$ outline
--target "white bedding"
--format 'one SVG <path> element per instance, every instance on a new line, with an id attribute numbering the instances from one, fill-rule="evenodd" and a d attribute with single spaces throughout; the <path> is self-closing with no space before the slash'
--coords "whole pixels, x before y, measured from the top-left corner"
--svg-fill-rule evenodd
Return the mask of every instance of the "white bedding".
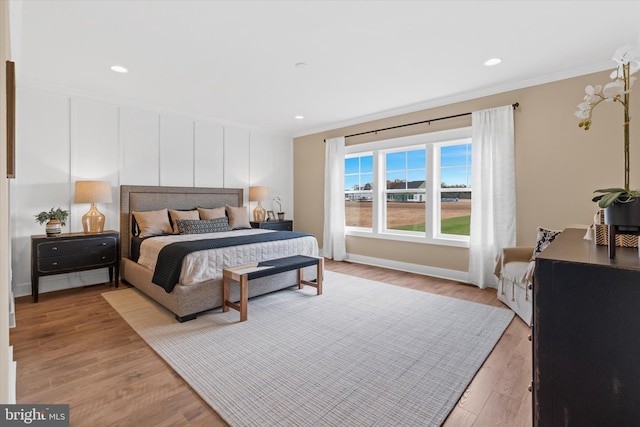
<path id="1" fill-rule="evenodd" d="M 184 258 L 180 278 L 180 284 L 188 285 L 214 279 L 222 279 L 222 270 L 229 267 L 295 255 L 318 256 L 318 247 L 317 240 L 312 236 L 305 236 L 299 238 L 258 243 L 193 252 Z M 254 234 L 269 233 L 274 231 L 263 229 L 244 229 L 235 231 L 200 234 L 176 235 L 161 236 L 145 239 L 140 246 L 140 254 L 138 263 L 154 271 L 160 249 L 173 242 L 221 238 Z"/>

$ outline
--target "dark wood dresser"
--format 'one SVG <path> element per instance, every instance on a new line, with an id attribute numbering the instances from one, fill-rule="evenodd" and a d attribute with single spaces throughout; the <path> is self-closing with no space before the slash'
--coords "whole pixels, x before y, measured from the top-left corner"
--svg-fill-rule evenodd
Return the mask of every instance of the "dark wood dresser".
<path id="1" fill-rule="evenodd" d="M 32 294 L 34 302 L 38 302 L 39 290 L 39 276 L 45 276 L 101 268 L 109 268 L 109 281 L 114 280 L 113 273 L 115 268 L 115 285 L 118 286 L 119 278 L 119 232 L 109 230 L 97 234 L 71 233 L 61 234 L 56 237 L 48 237 L 44 235 L 37 235 L 31 236 L 31 270 Z"/>
<path id="2" fill-rule="evenodd" d="M 541 427 L 558 426 L 625 426 L 640 425 L 640 262 L 637 248 L 617 248 L 615 259 L 609 259 L 607 247 L 583 239 L 585 229 L 566 229 L 554 242 L 537 257 L 534 276 L 533 325 L 533 425 Z"/>

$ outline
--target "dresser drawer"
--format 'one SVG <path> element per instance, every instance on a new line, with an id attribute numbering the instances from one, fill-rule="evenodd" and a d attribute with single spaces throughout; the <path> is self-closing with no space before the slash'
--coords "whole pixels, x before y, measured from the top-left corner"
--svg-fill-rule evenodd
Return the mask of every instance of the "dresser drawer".
<path id="1" fill-rule="evenodd" d="M 61 240 L 42 243 L 38 244 L 37 249 L 37 258 L 52 257 L 57 257 L 69 255 L 75 255 L 83 253 L 104 253 L 111 252 L 115 255 L 117 240 L 115 237 L 106 237 L 101 237 L 70 240 Z"/>
<path id="2" fill-rule="evenodd" d="M 80 268 L 97 268 L 101 266 L 108 266 L 113 265 L 116 260 L 116 252 L 113 250 L 101 251 L 103 252 L 85 253 L 71 255 L 46 257 L 38 259 L 37 268 L 39 272 L 43 273 L 60 272 L 68 270 L 74 270 Z"/>

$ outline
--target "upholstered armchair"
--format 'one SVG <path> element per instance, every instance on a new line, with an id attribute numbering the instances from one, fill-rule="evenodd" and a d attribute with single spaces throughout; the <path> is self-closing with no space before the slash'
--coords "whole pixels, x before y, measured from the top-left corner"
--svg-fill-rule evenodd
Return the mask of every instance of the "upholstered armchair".
<path id="1" fill-rule="evenodd" d="M 531 326 L 532 310 L 532 284 L 535 261 L 533 261 L 534 247 L 514 247 L 504 248 L 497 256 L 494 273 L 498 280 L 497 298 L 514 311 L 527 325 Z"/>

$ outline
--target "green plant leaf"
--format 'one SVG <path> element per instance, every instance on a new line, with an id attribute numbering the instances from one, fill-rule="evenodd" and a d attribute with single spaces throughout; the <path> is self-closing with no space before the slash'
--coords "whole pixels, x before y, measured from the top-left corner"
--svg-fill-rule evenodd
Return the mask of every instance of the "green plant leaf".
<path id="1" fill-rule="evenodd" d="M 605 208 L 609 206 L 615 202 L 619 197 L 621 194 L 625 193 L 624 189 L 623 191 L 619 191 L 607 193 L 602 195 L 602 197 L 598 202 L 598 206 L 601 208 Z"/>
<path id="2" fill-rule="evenodd" d="M 607 193 L 618 192 L 622 193 L 626 191 L 624 188 L 608 188 L 606 189 L 599 189 L 594 191 L 594 193 Z"/>

